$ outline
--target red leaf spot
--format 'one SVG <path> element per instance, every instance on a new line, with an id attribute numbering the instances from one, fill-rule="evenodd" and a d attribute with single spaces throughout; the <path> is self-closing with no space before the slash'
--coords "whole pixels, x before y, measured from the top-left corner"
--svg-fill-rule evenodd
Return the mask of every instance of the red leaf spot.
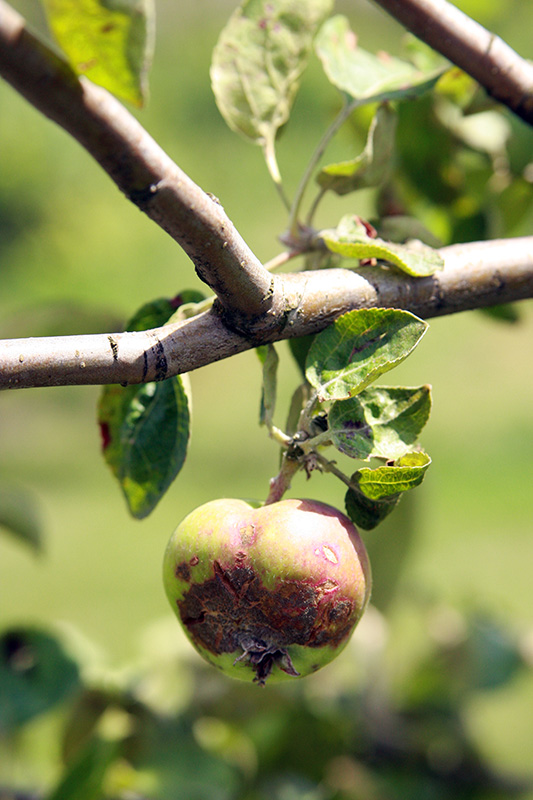
<path id="1" fill-rule="evenodd" d="M 107 422 L 99 423 L 102 445 L 102 449 L 105 451 L 111 442 L 111 437 L 110 430 L 109 426 Z"/>

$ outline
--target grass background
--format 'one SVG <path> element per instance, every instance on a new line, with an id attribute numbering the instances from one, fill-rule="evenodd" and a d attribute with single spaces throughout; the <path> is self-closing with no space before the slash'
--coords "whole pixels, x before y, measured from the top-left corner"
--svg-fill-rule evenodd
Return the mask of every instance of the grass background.
<path id="1" fill-rule="evenodd" d="M 118 668 L 136 658 L 146 627 L 170 614 L 160 580 L 162 553 L 170 533 L 187 511 L 216 496 L 264 497 L 277 467 L 277 450 L 257 425 L 261 368 L 253 352 L 191 374 L 194 403 L 192 440 L 184 471 L 151 517 L 140 523 L 129 518 L 119 491 L 102 460 L 96 421 L 97 388 L 59 388 L 4 393 L 0 398 L 1 481 L 26 488 L 36 495 L 46 534 L 45 552 L 39 559 L 5 535 L 0 540 L 0 623 L 57 623 L 82 632 Z M 394 634 L 389 657 L 406 671 L 417 649 L 415 597 L 461 611 L 474 609 L 492 616 L 518 634 L 533 638 L 533 503 L 531 453 L 533 438 L 533 305 L 522 302 L 522 321 L 514 327 L 493 322 L 478 312 L 435 320 L 415 353 L 387 378 L 392 384 L 433 384 L 434 410 L 421 442 L 435 460 L 422 487 L 414 494 L 412 541 L 391 617 Z M 168 237 L 122 198 L 114 186 L 73 140 L 33 110 L 8 87 L 0 83 L 0 336 L 7 337 L 117 329 L 143 301 L 200 285 L 189 261 Z M 205 189 L 217 195 L 244 238 L 263 261 L 278 253 L 276 236 L 284 230 L 284 214 L 257 150 L 227 130 L 216 109 L 208 83 L 210 52 L 233 2 L 159 3 L 159 32 L 148 107 L 138 115 L 142 123 L 187 173 Z M 468 725 L 497 767 L 530 771 L 533 748 L 533 682 L 529 673 L 499 692 L 477 696 L 466 709 Z M 280 142 L 280 167 L 291 192 L 338 101 L 313 64 L 296 104 L 292 122 Z M 470 2 L 457 4 L 500 33 L 521 53 L 530 57 L 531 7 L 526 2 Z M 364 46 L 398 48 L 398 27 L 369 2 L 339 3 L 338 10 L 348 12 Z M 364 537 L 376 554 L 376 577 L 384 575 L 404 532 L 393 515 L 391 523 Z M 291 495 L 317 497 L 342 508 L 344 489 L 331 477 L 296 477 Z M 296 374 L 283 343 L 279 422 L 283 420 Z M 331 224 L 344 211 L 364 212 L 367 196 L 326 204 L 322 221 Z M 347 130 L 335 142 L 329 155 L 351 153 L 355 147 Z M 38 6 L 30 1 L 14 4 L 40 26 Z"/>

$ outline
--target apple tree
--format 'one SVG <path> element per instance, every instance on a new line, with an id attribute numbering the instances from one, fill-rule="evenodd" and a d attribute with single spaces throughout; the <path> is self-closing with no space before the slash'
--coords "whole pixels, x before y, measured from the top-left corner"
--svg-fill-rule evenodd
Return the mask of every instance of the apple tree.
<path id="1" fill-rule="evenodd" d="M 168 291 L 155 262 L 144 273 L 149 288 L 119 327 L 45 335 L 21 332 L 0 342 L 0 386 L 14 396 L 47 387 L 99 387 L 95 404 L 103 463 L 130 518 L 150 522 L 189 470 L 196 442 L 191 430 L 196 371 L 252 352 L 257 372 L 240 376 L 240 404 L 256 406 L 265 451 L 274 452 L 276 468 L 254 501 L 213 494 L 198 509 L 171 510 L 176 530 L 166 550 L 164 571 L 165 591 L 191 642 L 211 666 L 168 646 L 169 630 L 151 649 L 152 661 L 120 678 L 92 673 L 82 649 L 48 626 L 9 622 L 0 635 L 0 753 L 16 766 L 0 768 L 0 798 L 212 798 L 337 800 L 414 797 L 506 798 L 526 795 L 533 785 L 531 776 L 505 773 L 494 766 L 465 721 L 465 709 L 480 692 L 506 687 L 532 667 L 531 634 L 508 630 L 493 618 L 419 602 L 439 630 L 431 639 L 426 629 L 412 644 L 404 621 L 398 651 L 415 650 L 409 667 L 394 692 L 387 637 L 416 502 L 440 457 L 422 444 L 432 405 L 432 369 L 414 386 L 387 375 L 424 347 L 430 319 L 474 311 L 483 325 L 507 326 L 520 350 L 519 327 L 533 295 L 533 134 L 533 65 L 447 0 L 376 1 L 406 29 L 388 48 L 367 46 L 358 29 L 359 3 L 335 10 L 333 0 L 243 0 L 217 32 L 208 77 L 219 116 L 235 136 L 237 152 L 254 145 L 262 159 L 283 223 L 267 232 L 278 252 L 260 259 L 225 210 L 226 200 L 205 190 L 179 166 L 139 121 L 149 110 L 148 89 L 154 52 L 156 13 L 153 0 L 41 0 L 39 34 L 10 5 L 0 0 L 0 73 L 8 85 L 79 144 L 130 202 L 182 249 L 193 265 Z M 7 532 L 38 551 L 43 547 L 40 520 L 24 487 L 0 484 L 0 521 Z M 239 172 L 238 155 L 227 164 L 257 218 L 273 219 L 256 181 Z M 0 224 L 15 241 L 24 237 L 27 208 L 0 195 Z M 299 113 L 301 131 L 321 125 L 320 135 L 303 159 L 298 139 L 291 143 L 295 157 L 284 165 L 282 148 Z M 27 770 L 47 737 L 56 749 L 27 781 Z M 226 388 L 223 382 L 199 400 L 216 408 Z M 230 470 L 212 440 L 208 448 L 220 473 Z M 328 479 L 333 502 L 322 503 L 319 486 Z M 178 24 L 180 11 L 158 9 L 158 16 Z M 176 52 L 173 74 L 189 69 Z M 305 487 L 305 499 L 288 498 L 296 485 Z M 456 356 L 469 363 L 468 340 Z M 228 680 L 220 671 L 256 685 Z"/>

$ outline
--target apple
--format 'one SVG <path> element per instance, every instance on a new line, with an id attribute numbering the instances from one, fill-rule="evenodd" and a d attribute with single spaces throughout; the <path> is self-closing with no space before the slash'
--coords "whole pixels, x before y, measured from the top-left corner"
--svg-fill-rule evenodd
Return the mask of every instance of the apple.
<path id="1" fill-rule="evenodd" d="M 164 585 L 169 600 L 193 646 L 210 663 L 228 675 L 263 685 L 313 673 L 336 657 L 346 645 L 368 602 L 371 588 L 371 573 L 367 553 L 356 528 L 346 516 L 331 506 L 312 500 L 287 499 L 257 508 L 240 499 L 217 499 L 200 506 L 184 518 L 170 539 L 164 556 Z"/>

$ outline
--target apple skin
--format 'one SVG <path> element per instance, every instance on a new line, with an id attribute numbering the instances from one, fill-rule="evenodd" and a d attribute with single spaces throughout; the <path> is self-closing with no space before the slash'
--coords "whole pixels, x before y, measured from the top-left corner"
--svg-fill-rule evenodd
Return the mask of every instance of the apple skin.
<path id="1" fill-rule="evenodd" d="M 313 500 L 288 499 L 256 508 L 240 499 L 217 499 L 202 505 L 185 517 L 171 537 L 165 553 L 163 575 L 167 596 L 191 643 L 207 661 L 230 676 L 262 685 L 313 673 L 336 657 L 346 645 L 368 602 L 371 589 L 370 565 L 364 545 L 353 523 L 335 508 Z"/>

